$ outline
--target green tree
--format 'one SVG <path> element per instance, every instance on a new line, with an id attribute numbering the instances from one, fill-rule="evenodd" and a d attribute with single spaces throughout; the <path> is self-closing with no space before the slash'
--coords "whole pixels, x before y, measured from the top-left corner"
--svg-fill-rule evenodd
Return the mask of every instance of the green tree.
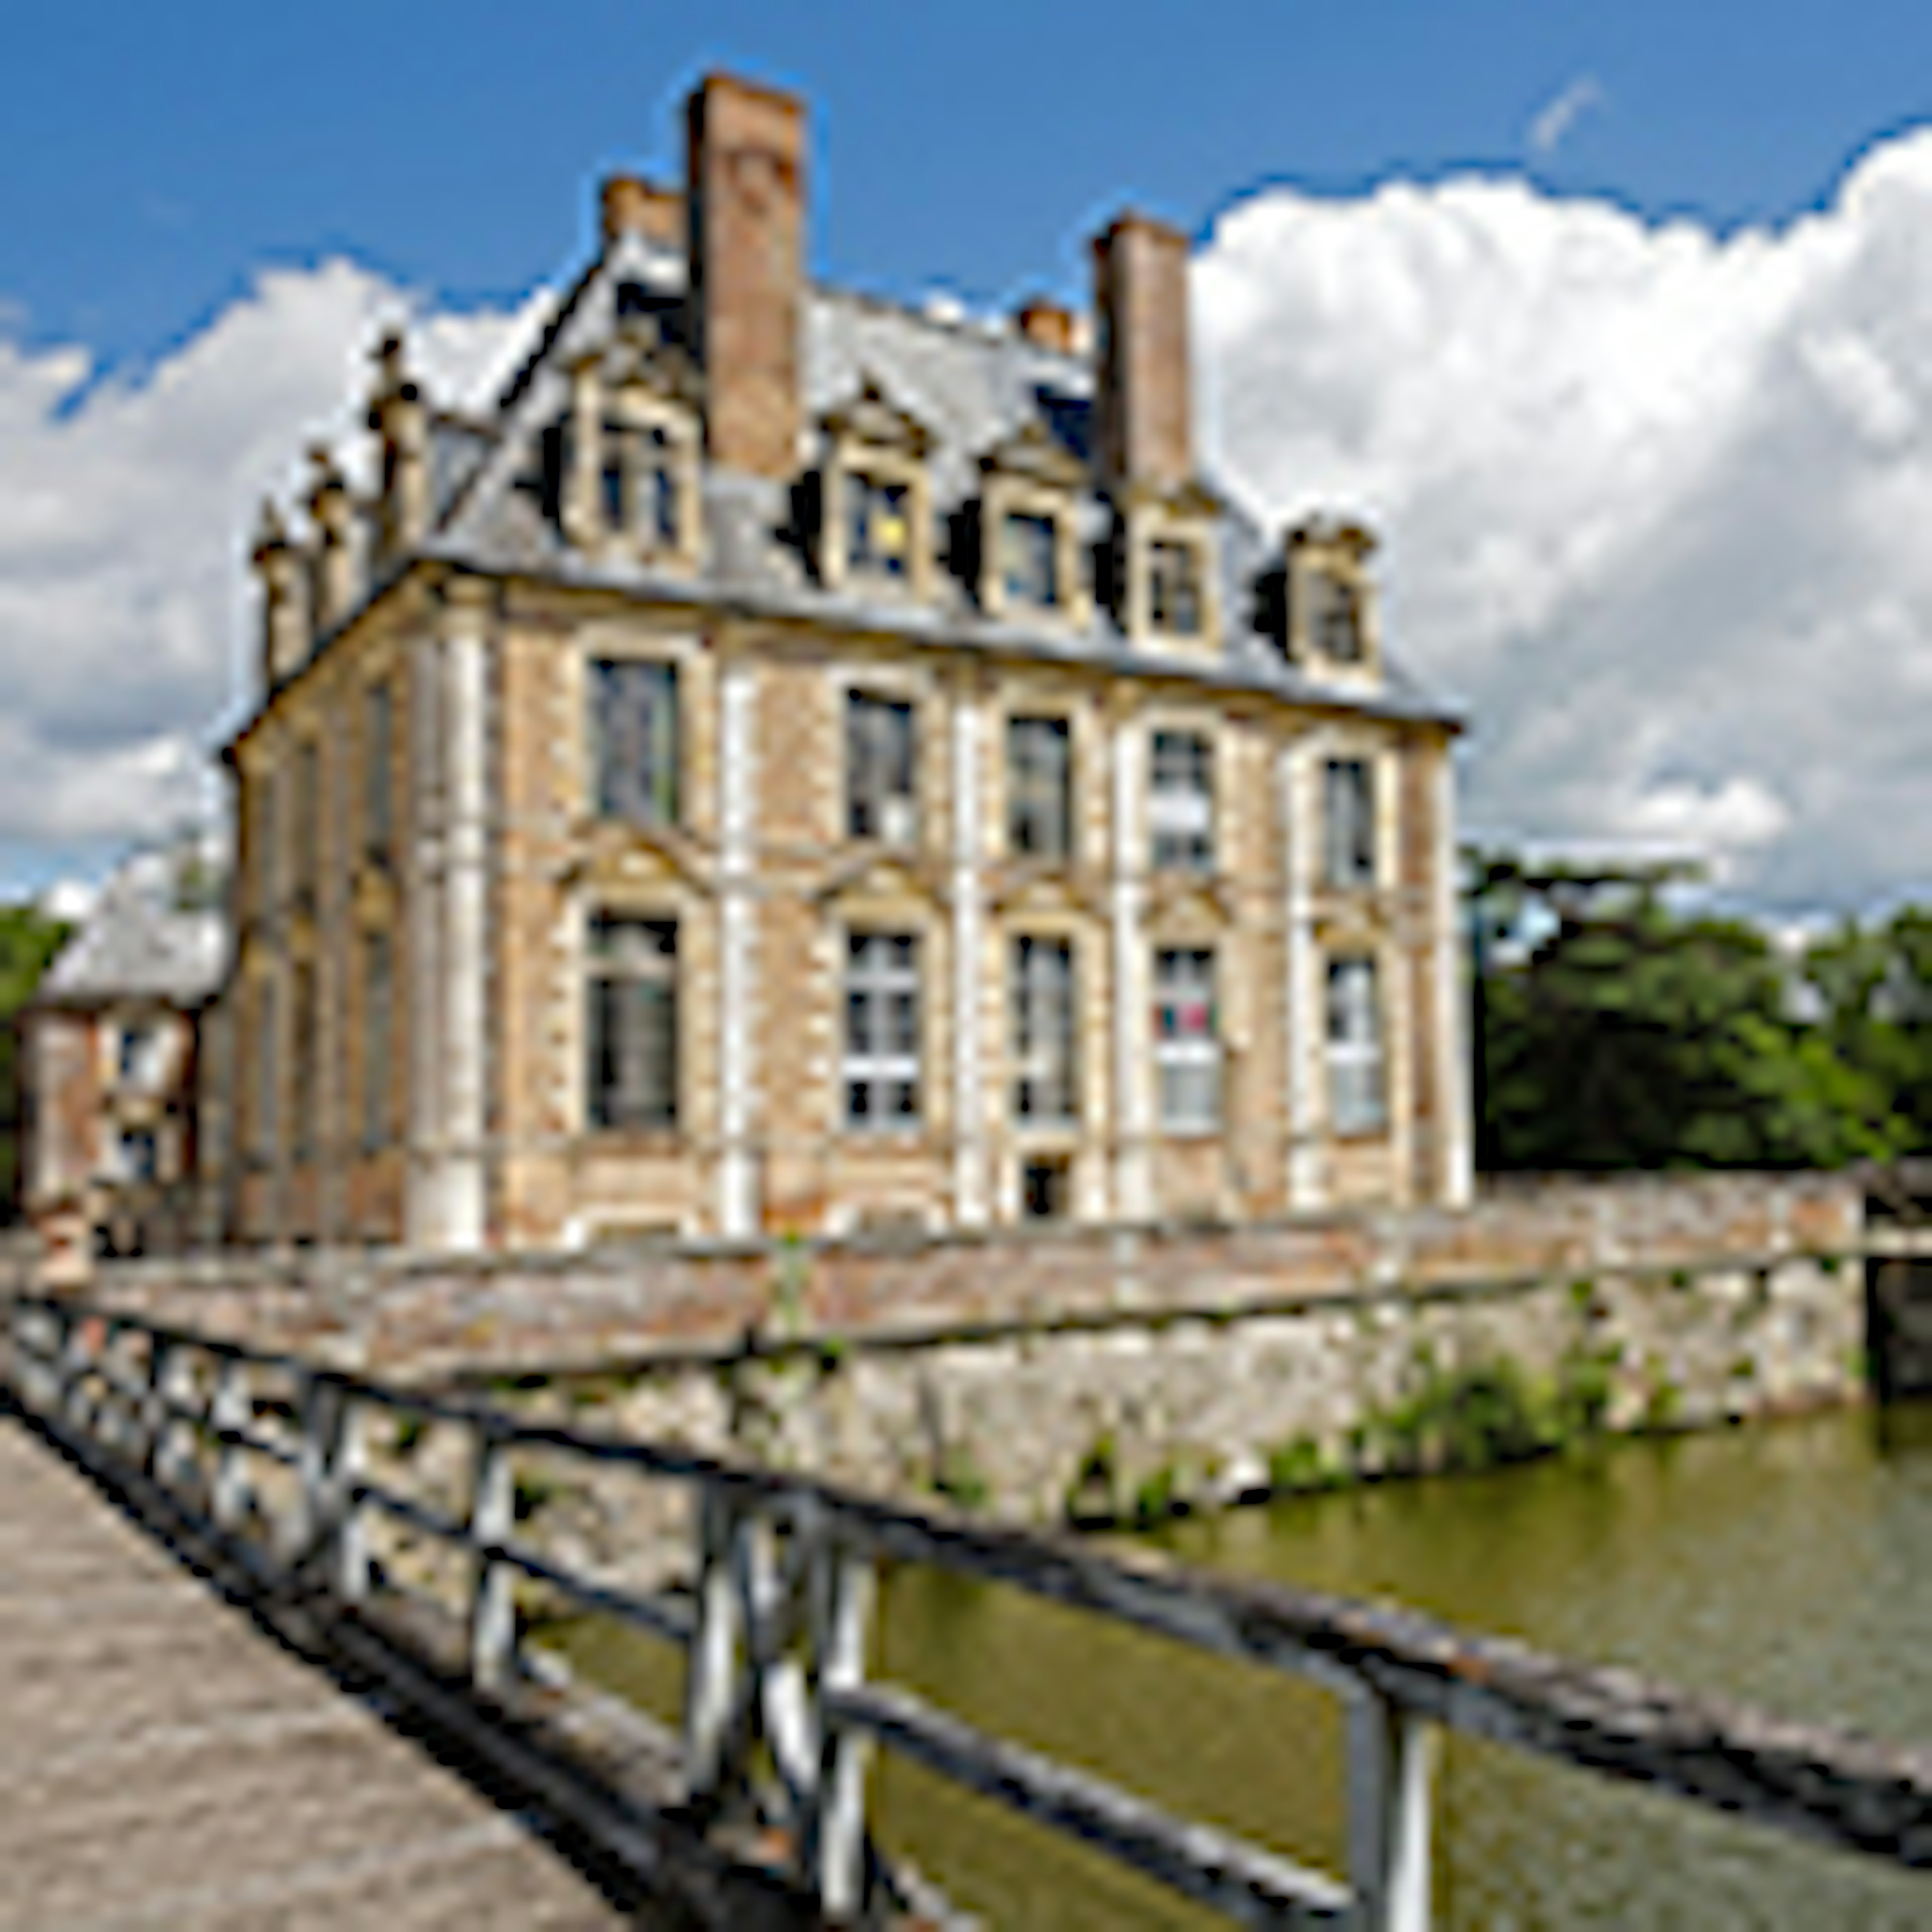
<path id="1" fill-rule="evenodd" d="M 18 1213 L 21 1106 L 17 1016 L 31 997 L 44 970 L 68 936 L 69 928 L 30 906 L 0 906 L 0 1223 L 13 1220 Z"/>
<path id="2" fill-rule="evenodd" d="M 1681 866 L 1534 871 L 1505 856 L 1475 854 L 1472 885 L 1480 967 L 1480 1157 L 1488 1168 L 1537 1170 L 1826 1166 L 1898 1153 L 1911 1138 L 1884 1078 L 1841 1054 L 1827 1028 L 1807 1024 L 1793 1012 L 1791 974 L 1764 934 L 1745 922 L 1674 910 L 1664 889 L 1687 875 Z"/>

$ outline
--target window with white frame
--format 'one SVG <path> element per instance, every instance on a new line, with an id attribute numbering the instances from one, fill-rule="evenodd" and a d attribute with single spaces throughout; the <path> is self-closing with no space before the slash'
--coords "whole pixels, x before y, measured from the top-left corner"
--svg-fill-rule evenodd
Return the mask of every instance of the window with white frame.
<path id="1" fill-rule="evenodd" d="M 662 427 L 606 422 L 603 428 L 603 458 L 600 475 L 600 502 L 604 526 L 614 534 L 633 536 L 652 550 L 675 548 L 678 539 L 678 482 L 675 450 L 670 437 Z"/>
<path id="2" fill-rule="evenodd" d="M 861 472 L 849 472 L 842 479 L 847 524 L 847 565 L 856 574 L 902 580 L 909 575 L 911 566 L 911 490 L 908 483 L 882 481 Z"/>
<path id="3" fill-rule="evenodd" d="M 390 1135 L 390 1074 L 394 1032 L 393 1016 L 394 980 L 390 938 L 386 930 L 373 930 L 364 934 L 362 943 L 362 998 L 363 1048 L 362 1078 L 362 1140 L 365 1148 L 373 1149 L 386 1144 Z"/>
<path id="4" fill-rule="evenodd" d="M 1012 968 L 1013 1045 L 1016 1072 L 1013 1108 L 1018 1120 L 1032 1125 L 1069 1124 L 1078 1118 L 1076 1003 L 1072 946 L 1067 940 L 1022 935 L 1013 940 Z"/>
<path id="5" fill-rule="evenodd" d="M 1009 722 L 1007 783 L 1009 842 L 1015 854 L 1042 859 L 1063 860 L 1070 856 L 1072 843 L 1071 734 L 1068 721 L 1062 717 L 1016 717 Z"/>
<path id="6" fill-rule="evenodd" d="M 1155 958 L 1154 1049 L 1158 1078 L 1160 1120 L 1164 1130 L 1182 1132 L 1213 1130 L 1220 1123 L 1221 1055 L 1216 1010 L 1214 957 L 1211 949 L 1183 948 L 1159 950 Z"/>
<path id="7" fill-rule="evenodd" d="M 364 704 L 363 777 L 364 849 L 371 858 L 386 863 L 390 854 L 394 830 L 393 798 L 393 702 L 390 683 L 385 679 L 367 687 Z"/>
<path id="8" fill-rule="evenodd" d="M 679 710 L 676 667 L 650 659 L 626 658 L 593 662 L 590 679 L 590 734 L 595 766 L 595 794 L 598 814 L 635 824 L 670 826 L 676 824 L 679 804 Z"/>
<path id="9" fill-rule="evenodd" d="M 1202 733 L 1162 730 L 1153 734 L 1149 816 L 1153 865 L 1156 869 L 1209 871 L 1214 864 L 1214 800 L 1211 740 Z"/>
<path id="10" fill-rule="evenodd" d="M 913 844 L 916 833 L 914 713 L 911 704 L 859 692 L 849 692 L 845 721 L 848 836 L 902 847 Z"/>
<path id="11" fill-rule="evenodd" d="M 1156 538 L 1148 544 L 1148 619 L 1153 628 L 1177 635 L 1198 635 L 1202 628 L 1202 604 L 1199 548 L 1194 542 Z"/>
<path id="12" fill-rule="evenodd" d="M 678 1116 L 677 986 L 676 922 L 610 911 L 591 915 L 586 938 L 586 1112 L 590 1126 L 602 1130 L 646 1131 L 674 1127 Z"/>
<path id="13" fill-rule="evenodd" d="M 1373 886 L 1376 879 L 1376 801 L 1374 762 L 1365 758 L 1329 760 L 1324 773 L 1323 836 L 1324 880 L 1330 886 L 1344 889 Z"/>
<path id="14" fill-rule="evenodd" d="M 1000 539 L 1000 578 L 1005 597 L 1010 602 L 1049 608 L 1060 602 L 1057 520 L 1051 515 L 1016 512 L 1006 514 L 1001 520 Z"/>
<path id="15" fill-rule="evenodd" d="M 1376 962 L 1371 955 L 1334 958 L 1328 965 L 1327 1050 L 1330 1129 L 1337 1136 L 1358 1136 L 1380 1132 L 1387 1125 L 1385 1060 Z"/>
<path id="16" fill-rule="evenodd" d="M 848 935 L 844 1062 L 844 1116 L 848 1126 L 877 1131 L 912 1126 L 919 1118 L 920 1069 L 918 946 L 915 935 L 855 932 Z"/>

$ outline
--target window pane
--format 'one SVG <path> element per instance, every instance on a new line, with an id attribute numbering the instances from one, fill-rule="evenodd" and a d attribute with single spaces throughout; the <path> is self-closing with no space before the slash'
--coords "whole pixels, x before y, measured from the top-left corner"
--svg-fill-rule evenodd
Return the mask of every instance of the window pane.
<path id="1" fill-rule="evenodd" d="M 590 976 L 586 983 L 586 1082 L 592 1124 L 618 1128 L 665 1127 L 676 1122 L 677 1088 L 676 935 L 675 923 L 610 914 L 594 915 L 589 937 Z"/>
<path id="2" fill-rule="evenodd" d="M 847 739 L 848 831 L 852 837 L 880 839 L 894 844 L 910 843 L 915 832 L 914 715 L 911 706 L 854 692 L 848 698 Z"/>
<path id="3" fill-rule="evenodd" d="M 1009 813 L 1010 841 L 1016 851 L 1042 857 L 1065 858 L 1070 848 L 1071 797 L 1070 731 L 1066 719 L 1032 718 L 1012 719 L 1009 726 Z"/>
<path id="4" fill-rule="evenodd" d="M 1004 520 L 1001 533 L 1001 572 L 1006 596 L 1012 600 L 1042 606 L 1053 606 L 1058 600 L 1057 532 L 1054 520 L 1048 516 L 1010 513 Z"/>
<path id="5" fill-rule="evenodd" d="M 1153 736 L 1149 812 L 1153 863 L 1156 869 L 1209 870 L 1213 864 L 1214 808 L 1211 742 L 1204 735 L 1194 733 L 1156 731 Z"/>
<path id="6" fill-rule="evenodd" d="M 645 660 L 599 661 L 592 666 L 590 736 L 596 758 L 596 796 L 600 814 L 635 824 L 667 825 L 676 822 L 679 737 L 676 667 Z"/>
<path id="7" fill-rule="evenodd" d="M 1376 807 L 1372 764 L 1365 760 L 1333 760 L 1328 765 L 1324 790 L 1324 872 L 1329 885 L 1343 887 L 1373 885 L 1376 878 Z"/>

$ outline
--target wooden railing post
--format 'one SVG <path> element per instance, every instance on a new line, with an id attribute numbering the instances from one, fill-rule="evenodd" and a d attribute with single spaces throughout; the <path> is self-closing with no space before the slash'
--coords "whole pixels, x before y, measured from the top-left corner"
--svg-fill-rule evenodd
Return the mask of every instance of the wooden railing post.
<path id="1" fill-rule="evenodd" d="M 470 1618 L 470 1661 L 472 1683 L 480 1690 L 494 1690 L 510 1675 L 517 1644 L 512 1569 L 488 1552 L 509 1539 L 515 1522 L 514 1472 L 508 1446 L 494 1439 L 487 1427 L 479 1424 L 476 1432 L 476 1462 L 470 1538 L 475 1555 L 475 1572 Z"/>
<path id="2" fill-rule="evenodd" d="M 819 1753 L 818 1775 L 804 1845 L 808 1875 L 824 1915 L 835 1920 L 856 1916 L 864 1905 L 866 1856 L 865 1789 L 871 1741 L 826 1720 L 824 1693 L 856 1689 L 864 1682 L 866 1636 L 876 1590 L 876 1573 L 872 1561 L 842 1549 L 829 1534 L 814 1552 L 814 1702 Z"/>
<path id="3" fill-rule="evenodd" d="M 254 1418 L 248 1364 L 244 1358 L 232 1355 L 221 1360 L 210 1419 L 217 1432 L 215 1469 L 212 1513 L 217 1527 L 228 1532 L 240 1529 L 246 1519 L 250 1501 L 250 1474 L 246 1460 L 248 1452 L 238 1443 L 222 1440 L 220 1432 L 243 1430 Z"/>
<path id="4" fill-rule="evenodd" d="M 701 1486 L 694 1497 L 696 1623 L 688 1654 L 683 1751 L 686 1796 L 693 1801 L 708 1797 L 716 1790 L 722 1774 L 724 1744 L 731 1712 L 740 1631 L 739 1604 L 731 1571 L 736 1514 L 722 1492 Z"/>
<path id="5" fill-rule="evenodd" d="M 334 1449 L 328 1478 L 328 1520 L 333 1524 L 334 1580 L 338 1595 L 347 1604 L 360 1604 L 367 1598 L 370 1575 L 365 1507 L 356 1492 L 367 1466 L 368 1408 L 346 1384 L 339 1388 L 339 1408 L 335 1420 Z"/>
<path id="6" fill-rule="evenodd" d="M 1350 1880 L 1361 1932 L 1430 1932 L 1432 1908 L 1430 1805 L 1438 1734 L 1434 1726 L 1377 1693 L 1365 1690 L 1350 1701 L 1347 1717 Z"/>

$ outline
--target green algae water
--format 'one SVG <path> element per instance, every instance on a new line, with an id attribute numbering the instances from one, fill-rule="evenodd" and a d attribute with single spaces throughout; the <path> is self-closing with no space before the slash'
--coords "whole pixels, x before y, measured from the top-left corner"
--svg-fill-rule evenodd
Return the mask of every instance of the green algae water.
<path id="1" fill-rule="evenodd" d="M 1302 1498 L 1179 1524 L 1149 1540 L 1192 1563 L 1358 1595 L 1381 1595 L 1582 1660 L 1622 1664 L 1802 1719 L 1837 1719 L 1892 1738 L 1932 1742 L 1932 1406 L 1823 1415 L 1695 1436 L 1616 1443 L 1587 1456 Z M 1096 1770 L 1168 1805 L 1340 1873 L 1343 1837 L 1340 1723 L 1332 1698 L 1000 1589 L 911 1570 L 892 1576 L 884 1593 L 875 1667 L 975 1722 Z M 1932 1877 L 1916 1878 L 1498 1747 L 1448 1739 L 1435 1809 L 1437 1924 L 1471 1932 L 1572 1928 L 1932 1928 Z M 1222 1923 L 1077 1847 L 889 1756 L 876 1761 L 871 1786 L 876 1832 L 994 1927 L 1149 1932 Z M 675 1707 L 676 1666 L 653 1646 L 600 1624 L 582 1624 L 566 1640 L 580 1666 L 666 1712 Z"/>

